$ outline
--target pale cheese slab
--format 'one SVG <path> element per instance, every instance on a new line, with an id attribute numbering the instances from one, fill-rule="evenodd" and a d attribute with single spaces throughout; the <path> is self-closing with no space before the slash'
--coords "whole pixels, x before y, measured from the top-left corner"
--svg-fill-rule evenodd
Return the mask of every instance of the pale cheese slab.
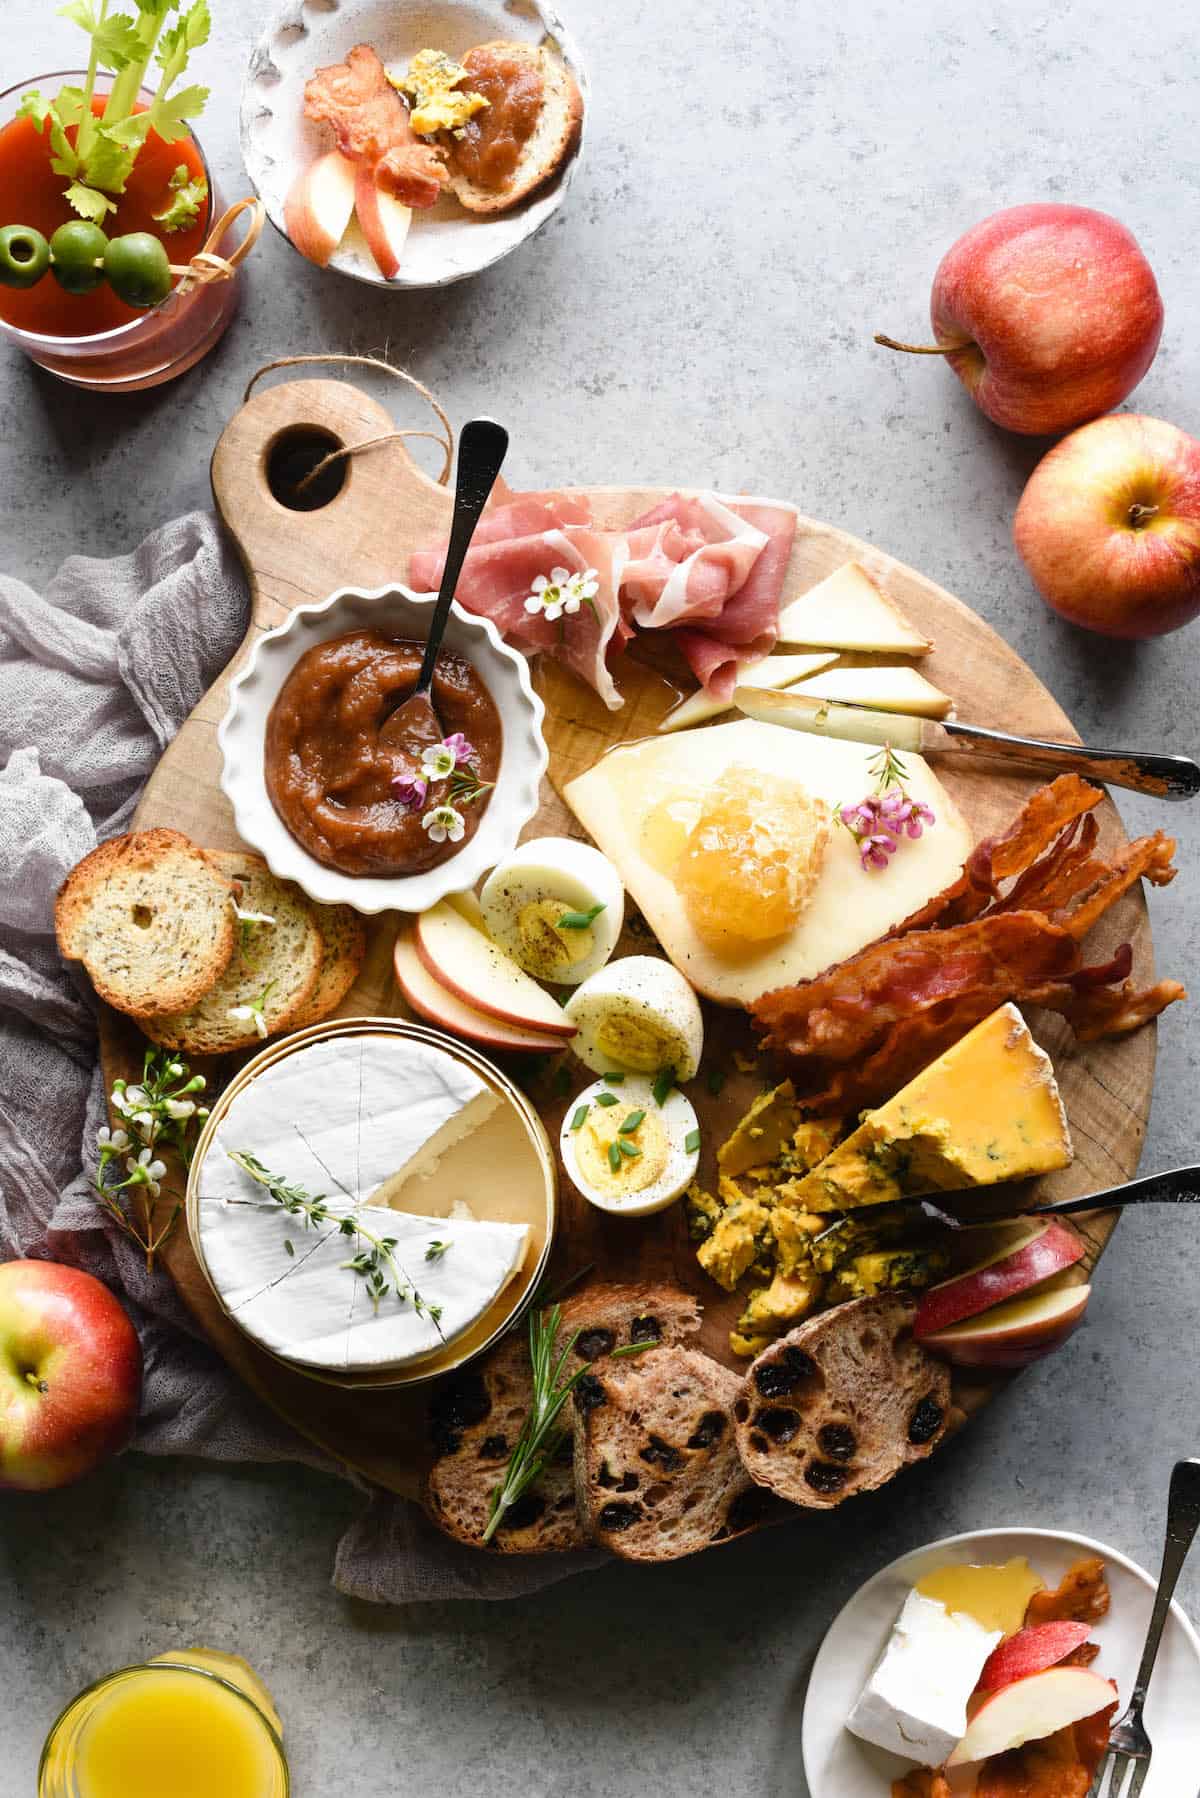
<path id="1" fill-rule="evenodd" d="M 922 757 L 904 755 L 909 793 L 933 808 L 937 822 L 920 839 L 904 842 L 885 871 L 863 869 L 855 841 L 840 825 L 832 828 L 823 870 L 811 900 L 790 933 L 738 956 L 720 953 L 698 936 L 673 877 L 674 863 L 698 814 L 703 793 L 730 767 L 745 766 L 795 778 L 833 808 L 859 799 L 875 786 L 871 766 L 881 752 L 876 747 L 793 732 L 774 725 L 747 719 L 616 748 L 565 787 L 565 798 L 582 825 L 615 866 L 668 957 L 698 991 L 721 1003 L 746 1006 L 766 990 L 814 977 L 886 933 L 956 879 L 973 843 L 968 826 Z"/>
<path id="2" fill-rule="evenodd" d="M 953 712 L 953 699 L 914 669 L 904 665 L 853 668 L 830 668 L 798 683 L 790 683 L 799 696 L 940 720 Z"/>
<path id="3" fill-rule="evenodd" d="M 860 564 L 850 561 L 782 608 L 778 625 L 779 644 L 862 652 L 893 653 L 920 656 L 930 651 L 934 645 L 917 630 Z"/>

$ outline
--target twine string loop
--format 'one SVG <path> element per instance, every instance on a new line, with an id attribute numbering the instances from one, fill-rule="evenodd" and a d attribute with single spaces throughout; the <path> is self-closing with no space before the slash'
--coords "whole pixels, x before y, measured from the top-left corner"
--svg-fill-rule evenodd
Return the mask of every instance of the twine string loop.
<path id="1" fill-rule="evenodd" d="M 425 439 L 439 443 L 443 451 L 443 464 L 436 483 L 444 488 L 448 483 L 454 455 L 455 435 L 448 416 L 431 391 L 418 379 L 407 371 L 380 358 L 332 352 L 301 354 L 276 358 L 261 367 L 249 380 L 242 401 L 248 401 L 257 383 L 268 373 L 276 369 L 307 364 L 347 365 L 371 368 L 401 380 L 421 395 L 434 412 L 442 430 L 397 429 L 353 444 L 339 446 L 323 457 L 296 485 L 296 493 L 302 493 L 326 470 L 340 461 L 389 443 L 411 439 Z"/>

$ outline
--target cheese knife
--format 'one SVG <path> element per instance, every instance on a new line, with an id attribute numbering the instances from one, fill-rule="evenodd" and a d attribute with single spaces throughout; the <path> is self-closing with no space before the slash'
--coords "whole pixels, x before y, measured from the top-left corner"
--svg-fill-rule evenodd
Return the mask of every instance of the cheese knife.
<path id="1" fill-rule="evenodd" d="M 1009 760 L 1056 775 L 1073 772 L 1105 784 L 1168 800 L 1186 800 L 1200 794 L 1200 765 L 1185 756 L 1101 748 L 1025 737 L 952 720 L 940 721 L 803 696 L 800 692 L 737 686 L 732 696 L 734 706 L 749 718 L 802 731 L 924 755 L 954 753 Z"/>
<path id="2" fill-rule="evenodd" d="M 914 1223 L 939 1225 L 954 1230 L 1023 1217 L 1060 1216 L 1147 1204 L 1200 1204 L 1200 1165 L 1188 1165 L 1146 1176 L 1092 1194 L 1030 1206 L 1007 1207 L 990 1212 L 986 1208 L 987 1191 L 975 1188 L 955 1193 L 941 1193 L 838 1213 L 812 1241 L 819 1244 L 854 1219 L 890 1221 L 910 1217 Z M 981 1210 L 981 1196 L 986 1206 Z"/>

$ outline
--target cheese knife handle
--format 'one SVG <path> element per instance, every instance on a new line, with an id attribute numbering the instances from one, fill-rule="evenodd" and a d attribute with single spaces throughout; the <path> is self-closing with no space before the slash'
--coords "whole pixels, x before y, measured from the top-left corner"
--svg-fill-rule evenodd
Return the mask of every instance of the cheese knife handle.
<path id="1" fill-rule="evenodd" d="M 1200 1165 L 1190 1165 L 1146 1176 L 1107 1190 L 1077 1198 L 1049 1203 L 1031 1208 L 1028 1215 L 1064 1215 L 1086 1211 L 1098 1211 L 1142 1204 L 1173 1204 L 1200 1203 Z"/>
<path id="2" fill-rule="evenodd" d="M 1147 752 L 1105 749 L 1023 737 L 983 727 L 948 721 L 935 728 L 946 735 L 939 746 L 949 750 L 1012 759 L 1054 775 L 1072 772 L 1101 783 L 1168 800 L 1187 800 L 1200 793 L 1200 765 L 1188 757 Z"/>

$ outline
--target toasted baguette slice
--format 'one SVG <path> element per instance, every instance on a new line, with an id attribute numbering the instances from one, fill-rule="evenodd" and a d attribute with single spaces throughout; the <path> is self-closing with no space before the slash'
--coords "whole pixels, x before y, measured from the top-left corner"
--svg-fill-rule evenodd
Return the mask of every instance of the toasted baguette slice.
<path id="1" fill-rule="evenodd" d="M 793 1502 L 811 1508 L 830 1509 L 853 1494 L 881 1487 L 907 1464 L 929 1457 L 958 1418 L 952 1412 L 949 1368 L 918 1345 L 911 1334 L 915 1308 L 898 1295 L 882 1294 L 845 1303 L 800 1325 L 760 1354 L 749 1370 L 734 1409 L 739 1454 L 752 1478 Z"/>
<path id="2" fill-rule="evenodd" d="M 195 1054 L 219 1054 L 256 1046 L 263 1038 L 288 1029 L 309 1000 L 317 984 L 324 954 L 321 934 L 308 899 L 291 884 L 277 880 L 261 857 L 248 853 L 216 852 L 214 856 L 222 872 L 236 885 L 242 910 L 268 915 L 274 923 L 239 923 L 235 953 L 215 984 L 188 1010 L 146 1021 L 145 1033 L 161 1046 Z M 247 1007 L 261 1010 L 264 1028 L 259 1030 L 254 1017 L 233 1015 Z"/>
<path id="3" fill-rule="evenodd" d="M 522 1323 L 480 1362 L 439 1387 L 430 1406 L 430 1418 L 435 1460 L 424 1484 L 423 1502 L 430 1519 L 448 1536 L 480 1548 L 495 1489 L 530 1410 L 532 1389 L 527 1327 Z M 577 1329 L 581 1359 L 594 1359 L 622 1343 L 658 1339 L 671 1344 L 699 1327 L 699 1312 L 692 1297 L 672 1287 L 646 1284 L 633 1286 L 595 1285 L 575 1295 L 564 1306 L 562 1342 Z M 584 1546 L 589 1541 L 577 1517 L 570 1437 L 560 1458 L 547 1469 L 540 1480 L 509 1512 L 487 1548 L 502 1555 L 556 1552 Z"/>
<path id="4" fill-rule="evenodd" d="M 602 1360 L 575 1386 L 575 1491 L 579 1518 L 594 1541 L 628 1560 L 658 1562 L 681 1558 L 751 1530 L 786 1509 L 749 1478 L 738 1456 L 731 1409 L 743 1384 L 739 1376 L 693 1348 L 674 1346 L 640 1356 Z"/>
<path id="5" fill-rule="evenodd" d="M 236 940 L 233 885 L 212 857 L 174 829 L 157 828 L 109 839 L 88 855 L 69 873 L 56 898 L 55 921 L 58 944 L 65 959 L 83 962 L 100 998 L 139 1019 L 189 1008 L 218 980 L 232 957 Z"/>
<path id="6" fill-rule="evenodd" d="M 311 903 L 311 911 L 322 940 L 323 954 L 317 981 L 309 998 L 289 1022 L 289 1029 L 296 1030 L 316 1024 L 332 1014 L 351 989 L 361 970 L 366 954 L 366 931 L 361 917 L 347 905 L 325 906 Z"/>
<path id="7" fill-rule="evenodd" d="M 472 48 L 462 60 L 469 75 L 484 52 L 537 66 L 543 82 L 543 101 L 540 116 L 511 177 L 500 190 L 476 185 L 456 167 L 454 137 L 445 138 L 449 156 L 449 187 L 465 209 L 480 214 L 500 214 L 517 206 L 558 174 L 576 146 L 582 126 L 583 99 L 575 79 L 558 56 L 547 47 L 515 42 L 498 41 Z M 474 119 L 485 142 L 489 131 L 489 112 L 485 110 Z"/>

